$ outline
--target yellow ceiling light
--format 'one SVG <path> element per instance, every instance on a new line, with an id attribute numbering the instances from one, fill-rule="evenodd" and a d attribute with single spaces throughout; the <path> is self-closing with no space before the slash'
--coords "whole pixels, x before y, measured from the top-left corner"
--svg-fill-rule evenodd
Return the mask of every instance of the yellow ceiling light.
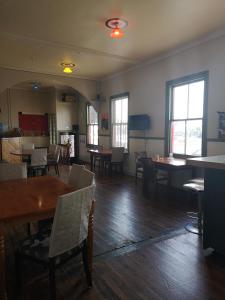
<path id="1" fill-rule="evenodd" d="M 61 65 L 63 68 L 63 72 L 67 74 L 71 74 L 72 73 L 75 66 L 75 64 L 71 63 L 61 63 Z"/>

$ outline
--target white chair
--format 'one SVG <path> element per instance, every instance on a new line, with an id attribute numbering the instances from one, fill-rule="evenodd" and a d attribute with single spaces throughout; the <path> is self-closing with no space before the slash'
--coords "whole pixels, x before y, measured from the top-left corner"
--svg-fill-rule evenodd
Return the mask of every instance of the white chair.
<path id="1" fill-rule="evenodd" d="M 27 178 L 27 167 L 26 163 L 15 164 L 7 163 L 1 163 L 0 166 L 0 181 L 12 180 L 17 179 L 22 179 Z"/>
<path id="2" fill-rule="evenodd" d="M 37 175 L 37 171 L 41 170 L 42 174 L 42 175 L 46 174 L 47 160 L 47 148 L 42 148 L 38 149 L 34 149 L 31 156 L 31 162 L 29 166 L 29 170 L 32 176 L 33 176 Z"/>
<path id="3" fill-rule="evenodd" d="M 76 190 L 84 188 L 93 184 L 94 180 L 94 176 L 95 174 L 86 169 L 84 165 L 81 165 L 73 164 L 71 169 L 68 181 L 68 184 L 76 189 Z M 52 225 L 52 218 L 49 219 L 38 221 L 38 231 L 43 232 L 48 232 Z"/>
<path id="4" fill-rule="evenodd" d="M 39 233 L 24 240 L 16 253 L 17 279 L 19 284 L 21 280 L 21 260 L 27 259 L 43 265 L 49 267 L 50 299 L 52 300 L 56 300 L 55 275 L 55 269 L 69 259 L 82 252 L 84 269 L 85 270 L 88 286 L 92 285 L 91 271 L 89 268 L 88 262 L 87 241 L 89 220 L 92 209 L 92 203 L 94 199 L 94 185 L 63 195 L 58 198 L 53 224 L 50 236 Z"/>
<path id="5" fill-rule="evenodd" d="M 123 167 L 124 151 L 124 147 L 115 147 L 117 148 L 112 148 L 112 153 L 111 160 L 105 162 L 106 167 L 108 166 L 110 174 L 111 176 L 112 172 L 114 166 L 117 171 L 117 167 L 119 166 L 121 175 L 123 172 Z"/>
<path id="6" fill-rule="evenodd" d="M 23 143 L 22 146 L 22 150 L 30 150 L 34 149 L 34 143 L 28 142 L 27 143 Z"/>
<path id="7" fill-rule="evenodd" d="M 85 166 L 81 165 L 73 164 L 71 169 L 68 181 L 68 184 L 72 186 L 77 189 L 80 189 L 88 186 L 92 184 L 93 184 L 95 174 L 92 172 L 86 169 Z"/>

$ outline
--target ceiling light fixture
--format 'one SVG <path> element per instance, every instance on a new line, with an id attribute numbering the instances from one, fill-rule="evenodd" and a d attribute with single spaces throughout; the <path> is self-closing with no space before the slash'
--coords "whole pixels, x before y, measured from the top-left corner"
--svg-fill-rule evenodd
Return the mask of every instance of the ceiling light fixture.
<path id="1" fill-rule="evenodd" d="M 120 30 L 126 27 L 127 27 L 128 23 L 126 20 L 118 18 L 111 18 L 106 21 L 105 24 L 108 28 L 112 29 L 111 34 L 110 34 L 112 38 L 122 38 L 124 34 L 122 30 Z"/>
<path id="2" fill-rule="evenodd" d="M 31 85 L 33 91 L 38 91 L 40 88 L 40 83 L 34 82 L 32 82 Z"/>
<path id="3" fill-rule="evenodd" d="M 75 64 L 71 63 L 61 63 L 61 65 L 63 68 L 63 72 L 69 74 L 71 74 L 72 73 L 75 66 Z"/>

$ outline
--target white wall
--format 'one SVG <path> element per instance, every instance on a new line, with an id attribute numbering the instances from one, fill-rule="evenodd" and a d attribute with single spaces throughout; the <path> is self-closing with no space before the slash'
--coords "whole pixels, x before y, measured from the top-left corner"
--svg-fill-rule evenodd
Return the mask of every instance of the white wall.
<path id="1" fill-rule="evenodd" d="M 62 94 L 67 92 L 65 91 L 67 90 L 56 90 L 56 110 L 57 130 L 59 131 L 72 130 L 72 126 L 73 124 L 77 124 L 78 120 L 78 106 L 79 102 L 78 95 L 74 102 L 63 102 L 62 99 Z"/>
<path id="2" fill-rule="evenodd" d="M 154 63 L 144 65 L 131 71 L 119 75 L 111 79 L 106 80 L 102 82 L 102 90 L 108 101 L 102 104 L 101 111 L 104 112 L 109 111 L 109 97 L 113 95 L 125 92 L 129 92 L 129 114 L 137 114 L 146 113 L 151 116 L 151 129 L 147 132 L 146 136 L 160 138 L 164 137 L 165 115 L 165 87 L 167 81 L 188 75 L 208 70 L 209 74 L 208 101 L 208 138 L 217 138 L 217 134 L 218 120 L 217 111 L 225 111 L 225 37 L 220 37 L 189 49 L 177 54 Z M 144 146 L 143 140 L 137 139 L 130 139 L 130 156 L 127 169 L 129 173 L 133 173 L 134 169 L 134 163 L 133 152 L 137 150 L 142 150 Z M 164 141 L 160 139 L 150 139 L 147 143 L 147 147 L 149 154 L 163 154 L 164 150 Z M 225 143 L 208 142 L 208 153 L 211 155 L 221 153 L 225 154 Z"/>
<path id="3" fill-rule="evenodd" d="M 8 89 L 0 94 L 0 107 L 1 111 L 0 116 L 0 122 L 2 122 L 10 128 L 19 128 L 18 119 L 18 113 L 20 112 L 32 114 L 36 114 L 55 113 L 55 102 L 53 92 L 52 90 L 44 91 L 34 91 L 22 89 Z"/>

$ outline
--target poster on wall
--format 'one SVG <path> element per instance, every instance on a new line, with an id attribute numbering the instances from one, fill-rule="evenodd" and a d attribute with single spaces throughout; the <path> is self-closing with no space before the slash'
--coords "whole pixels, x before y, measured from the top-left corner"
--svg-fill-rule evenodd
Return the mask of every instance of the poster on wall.
<path id="1" fill-rule="evenodd" d="M 101 128 L 105 130 L 108 130 L 109 128 L 109 114 L 105 112 L 106 113 L 102 113 L 101 116 Z"/>
<path id="2" fill-rule="evenodd" d="M 47 135 L 49 134 L 48 125 L 48 114 L 41 115 L 33 114 L 24 114 L 21 112 L 20 111 L 18 115 L 19 123 L 19 127 L 24 135 Z"/>

